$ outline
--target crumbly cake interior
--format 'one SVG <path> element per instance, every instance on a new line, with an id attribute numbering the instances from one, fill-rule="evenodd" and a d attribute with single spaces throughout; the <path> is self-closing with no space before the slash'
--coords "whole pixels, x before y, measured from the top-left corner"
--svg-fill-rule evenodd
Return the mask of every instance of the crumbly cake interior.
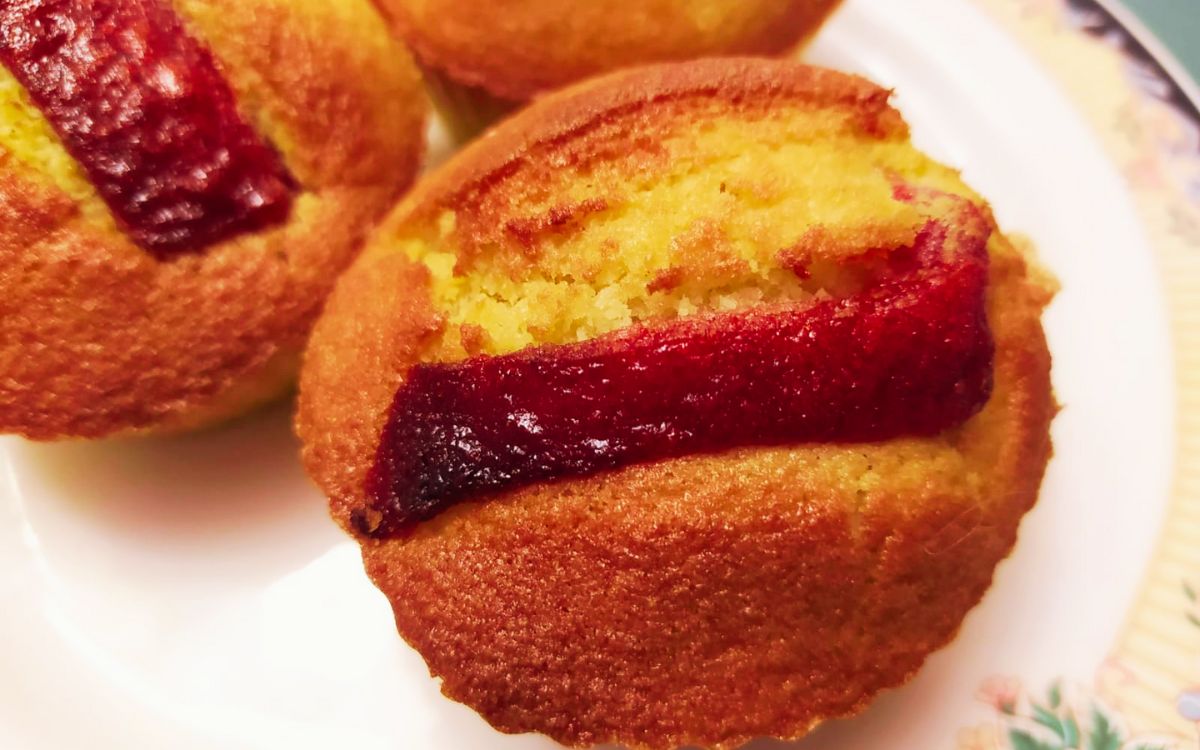
<path id="1" fill-rule="evenodd" d="M 547 186 L 541 200 L 511 206 L 514 215 L 493 239 L 481 243 L 461 232 L 456 211 L 446 208 L 430 226 L 420 226 L 394 238 L 395 248 L 431 270 L 434 302 L 447 324 L 441 337 L 429 346 L 427 359 L 453 360 L 477 353 L 504 354 L 533 345 L 586 340 L 639 322 L 669 320 L 709 310 L 724 311 L 852 293 L 887 250 L 911 244 L 930 210 L 897 200 L 892 192 L 899 181 L 978 199 L 953 171 L 932 161 L 902 139 L 865 140 L 840 111 L 829 110 L 795 117 L 783 112 L 753 120 L 724 118 L 681 129 L 661 142 L 661 148 L 577 170 L 569 167 L 559 171 L 561 183 Z"/>
<path id="2" fill-rule="evenodd" d="M 106 208 L 81 168 L 65 149 L 48 121 L 30 100 L 26 91 L 8 69 L 0 64 L 0 168 L 7 170 L 14 168 L 8 160 L 14 160 L 26 170 L 36 172 L 82 205 L 85 210 L 102 217 L 108 213 Z"/>

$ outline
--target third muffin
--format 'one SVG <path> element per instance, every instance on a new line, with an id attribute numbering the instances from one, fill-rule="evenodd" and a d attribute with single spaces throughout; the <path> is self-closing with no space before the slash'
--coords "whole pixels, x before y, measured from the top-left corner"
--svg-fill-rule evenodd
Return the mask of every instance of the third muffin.
<path id="1" fill-rule="evenodd" d="M 457 0 L 382 0 L 378 2 L 422 64 L 432 91 L 457 134 L 464 137 L 480 129 L 498 115 L 541 94 L 594 75 L 630 65 L 724 55 L 775 55 L 789 52 L 810 37 L 841 0 L 648 0 L 634 4 L 618 0 L 596 0 L 587 3 L 546 0 L 514 0 L 510 2 L 461 2 Z"/>

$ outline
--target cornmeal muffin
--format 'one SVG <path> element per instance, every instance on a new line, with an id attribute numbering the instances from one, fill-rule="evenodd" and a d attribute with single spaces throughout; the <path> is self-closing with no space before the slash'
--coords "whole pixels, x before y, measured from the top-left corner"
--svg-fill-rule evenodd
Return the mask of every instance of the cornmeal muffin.
<path id="1" fill-rule="evenodd" d="M 607 742 L 646 748 L 731 747 L 757 736 L 797 739 L 825 719 L 856 714 L 882 689 L 900 685 L 954 635 L 1014 545 L 1020 520 L 1035 502 L 1050 451 L 1049 426 L 1056 409 L 1041 315 L 1054 283 L 997 229 L 987 204 L 948 169 L 917 151 L 886 90 L 856 76 L 779 61 L 725 58 L 614 73 L 538 101 L 423 181 L 385 222 L 333 294 L 305 357 L 297 422 L 307 469 L 330 498 L 333 517 L 361 543 L 367 573 L 392 603 L 399 632 L 424 658 L 449 698 L 468 704 L 502 732 L 540 732 L 573 747 Z"/>
<path id="2" fill-rule="evenodd" d="M 91 0 L 39 0 L 0 8 L 0 430 L 45 440 L 184 429 L 223 419 L 285 392 L 295 378 L 300 351 L 334 281 L 361 248 L 365 235 L 411 183 L 420 164 L 427 108 L 418 71 L 369 0 Z"/>
<path id="3" fill-rule="evenodd" d="M 840 0 L 648 0 L 636 3 L 608 0 L 563 3 L 552 0 L 521 0 L 487 3 L 446 0 L 380 0 L 380 4 L 425 70 L 433 94 L 459 136 L 471 134 L 509 110 L 537 96 L 592 76 L 632 65 L 719 55 L 775 55 L 787 53 L 808 39 L 836 7 Z"/>

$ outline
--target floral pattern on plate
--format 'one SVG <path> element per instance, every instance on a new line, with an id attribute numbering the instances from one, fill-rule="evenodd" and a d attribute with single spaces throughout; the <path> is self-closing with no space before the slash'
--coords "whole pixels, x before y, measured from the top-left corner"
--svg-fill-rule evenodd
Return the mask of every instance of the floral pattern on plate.
<path id="1" fill-rule="evenodd" d="M 979 694 L 993 714 L 992 721 L 962 732 L 960 750 L 1039 750 L 1075 748 L 1082 750 L 1169 750 L 1196 747 L 1200 729 L 1200 599 L 1195 581 L 1200 575 L 1200 318 L 1200 111 L 1196 85 L 1126 10 L 1108 0 L 978 0 L 979 4 L 1022 42 L 1070 95 L 1124 175 L 1137 204 L 1160 267 L 1177 359 L 1177 464 L 1173 497 L 1155 559 L 1148 566 L 1145 582 L 1110 657 L 1098 670 L 1094 689 L 1067 689 L 1065 679 L 1035 697 L 1015 678 L 990 678 Z"/>

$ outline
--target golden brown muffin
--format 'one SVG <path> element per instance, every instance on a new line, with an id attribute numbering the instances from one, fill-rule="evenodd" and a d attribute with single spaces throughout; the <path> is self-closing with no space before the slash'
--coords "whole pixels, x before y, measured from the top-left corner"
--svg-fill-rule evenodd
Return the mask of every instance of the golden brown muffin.
<path id="1" fill-rule="evenodd" d="M 809 39 L 840 0 L 650 0 L 634 3 L 611 0 L 588 2 L 556 2 L 552 0 L 523 0 L 487 3 L 450 0 L 380 0 L 380 4 L 425 69 L 435 95 L 461 133 L 480 127 L 517 104 L 585 78 L 632 65 L 724 55 L 781 55 Z"/>
<path id="2" fill-rule="evenodd" d="M 81 74 L 78 89 L 95 100 L 97 87 L 120 88 L 120 103 L 137 119 L 137 103 L 161 94 L 190 105 L 187 80 L 202 80 L 230 93 L 245 130 L 239 137 L 259 153 L 275 154 L 290 192 L 287 216 L 206 242 L 175 238 L 169 252 L 156 252 L 112 208 L 113 191 L 98 187 L 94 176 L 122 158 L 94 147 L 90 164 L 81 163 L 89 132 L 68 148 L 61 129 L 14 66 L 0 66 L 0 430 L 38 439 L 90 438 L 149 430 L 177 430 L 225 418 L 282 393 L 291 384 L 306 336 L 336 278 L 360 249 L 364 235 L 411 183 L 420 164 L 427 107 L 415 67 L 369 0 L 329 3 L 316 0 L 132 0 L 123 5 L 104 0 L 94 7 L 69 1 L 8 7 L 3 28 L 6 59 L 21 52 L 21 13 L 79 13 L 80 47 L 132 42 L 120 24 L 148 36 L 141 49 L 153 66 L 126 49 L 112 68 L 127 78 L 102 84 Z M 168 160 L 177 134 L 192 126 L 186 115 L 136 137 L 149 149 L 163 139 Z M 206 79 L 189 79 L 188 60 L 210 63 Z M 65 66 L 88 63 L 86 55 L 53 62 Z M 68 96 L 61 87 L 49 86 L 43 94 Z M 60 33 L 62 27 L 42 23 L 44 34 Z M 251 209 L 263 198 L 249 195 Z M 135 209 L 138 196 L 124 196 Z"/>
<path id="3" fill-rule="evenodd" d="M 946 644 L 989 586 L 995 566 L 1012 550 L 1020 520 L 1034 503 L 1050 452 L 1049 426 L 1056 409 L 1040 315 L 1054 286 L 994 226 L 988 206 L 950 170 L 916 151 L 887 91 L 855 76 L 784 62 L 730 58 L 620 72 L 548 97 L 502 125 L 421 183 L 379 230 L 362 256 L 340 281 L 306 354 L 297 423 L 308 471 L 330 497 L 333 517 L 361 543 L 367 572 L 392 603 L 399 632 L 424 658 L 447 696 L 473 707 L 501 732 L 542 732 L 569 746 L 614 742 L 636 747 L 733 746 L 755 737 L 797 738 L 825 719 L 855 714 L 880 690 L 905 683 L 932 651 Z M 399 533 L 384 533 L 367 487 L 395 399 L 419 368 L 460 366 L 544 350 L 719 315 L 819 304 L 854 293 L 856 264 L 885 248 L 909 245 L 925 223 L 970 215 L 983 222 L 987 265 L 979 305 L 995 343 L 990 398 L 972 418 L 935 434 L 875 441 L 735 447 L 479 493 Z M 921 190 L 948 198 L 922 208 L 909 199 Z"/>

